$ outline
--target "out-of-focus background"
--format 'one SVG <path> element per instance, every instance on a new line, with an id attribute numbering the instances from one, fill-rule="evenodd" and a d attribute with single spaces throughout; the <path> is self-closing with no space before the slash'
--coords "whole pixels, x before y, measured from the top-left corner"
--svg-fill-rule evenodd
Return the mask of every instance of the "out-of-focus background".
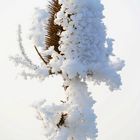
<path id="1" fill-rule="evenodd" d="M 16 75 L 21 71 L 13 63 L 9 61 L 9 56 L 19 53 L 17 39 L 17 27 L 20 22 L 23 28 L 23 42 L 29 55 L 33 60 L 38 61 L 37 55 L 33 56 L 35 52 L 34 51 L 31 42 L 27 39 L 27 35 L 33 12 L 35 7 L 40 7 L 45 5 L 47 0 L 0 0 L 0 140 L 45 140 L 43 125 L 40 121 L 36 119 L 36 113 L 32 106 L 34 102 L 45 98 L 49 103 L 63 99 L 64 95 L 62 85 L 62 81 L 61 77 L 50 77 L 41 83 L 36 80 L 28 80 L 26 82 L 23 78 Z M 91 83 L 89 83 L 89 90 L 92 91 L 94 98 L 97 102 L 94 107 L 97 118 L 97 126 L 99 131 L 97 140 L 140 140 L 140 135 L 139 131 L 140 127 L 140 87 L 140 38 L 140 0 L 101 0 L 105 7 L 104 14 L 106 18 L 104 21 L 107 26 L 108 35 L 115 39 L 114 46 L 114 53 L 126 61 L 126 65 L 121 73 L 123 85 L 120 91 L 111 92 L 103 85 L 99 86 L 95 86 Z"/>

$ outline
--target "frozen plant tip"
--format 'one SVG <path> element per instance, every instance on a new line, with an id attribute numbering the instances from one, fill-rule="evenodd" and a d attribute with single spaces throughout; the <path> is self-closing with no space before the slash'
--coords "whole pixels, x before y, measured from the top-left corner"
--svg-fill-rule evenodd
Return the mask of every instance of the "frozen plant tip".
<path id="1" fill-rule="evenodd" d="M 86 81 L 89 80 L 93 81 L 96 84 L 100 84 L 103 82 L 108 86 L 111 91 L 114 90 L 119 89 L 121 85 L 121 78 L 119 74 L 124 65 L 124 61 L 123 61 L 116 57 L 113 53 L 113 39 L 107 37 L 106 28 L 103 22 L 103 13 L 104 7 L 100 0 L 53 0 L 48 3 L 48 8 L 37 9 L 35 14 L 30 36 L 30 38 L 33 42 L 36 51 L 45 67 L 43 70 L 44 79 L 48 75 L 55 75 L 60 74 L 64 81 L 64 90 L 66 94 L 66 98 L 58 104 L 47 105 L 47 102 L 43 102 L 36 106 L 37 111 L 46 128 L 46 134 L 47 140 L 96 140 L 98 129 L 97 131 L 96 124 L 96 116 L 92 108 L 95 103 L 92 97 L 90 92 L 88 92 Z M 26 59 L 26 55 L 24 53 L 26 62 L 31 62 Z M 39 52 L 39 46 L 42 49 Z"/>
<path id="2" fill-rule="evenodd" d="M 58 14 L 56 13 L 60 11 L 61 7 L 61 6 L 58 1 L 59 0 L 52 0 L 52 2 L 50 2 L 49 7 L 50 18 L 49 18 L 46 28 L 47 32 L 46 39 L 46 48 L 48 48 L 52 46 L 54 46 L 54 49 L 57 53 L 61 53 L 60 52 L 59 48 L 58 50 L 60 37 L 59 35 L 63 30 L 62 26 L 60 25 L 55 24 L 54 19 L 55 21 L 55 15 Z"/>
<path id="3" fill-rule="evenodd" d="M 18 55 L 14 57 L 12 56 L 11 55 L 10 60 L 15 61 L 13 62 L 17 65 L 20 65 L 30 70 L 31 72 L 32 70 L 32 73 L 28 72 L 25 72 L 24 69 L 21 73 L 21 77 L 22 75 L 26 80 L 28 77 L 33 78 L 37 78 L 41 80 L 44 80 L 44 77 L 48 76 L 48 72 L 47 74 L 48 70 L 46 73 L 46 67 L 44 72 L 44 69 L 33 63 L 32 61 L 27 55 L 25 51 L 25 49 L 22 42 L 22 38 L 21 33 L 22 35 L 21 25 L 19 25 L 18 28 L 18 39 L 19 47 L 21 55 Z"/>

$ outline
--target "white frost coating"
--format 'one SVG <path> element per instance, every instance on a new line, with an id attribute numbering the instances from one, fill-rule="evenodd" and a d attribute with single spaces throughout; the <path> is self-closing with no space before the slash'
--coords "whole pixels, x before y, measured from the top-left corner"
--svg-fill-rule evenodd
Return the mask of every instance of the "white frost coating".
<path id="1" fill-rule="evenodd" d="M 18 28 L 18 39 L 19 47 L 21 54 L 22 55 L 16 55 L 15 57 L 11 56 L 10 59 L 10 60 L 14 61 L 15 64 L 18 65 L 24 66 L 25 68 L 29 68 L 27 69 L 33 72 L 27 72 L 24 70 L 22 71 L 21 76 L 25 77 L 23 78 L 25 79 L 29 78 L 28 77 L 32 79 L 32 78 L 36 78 L 40 80 L 44 80 L 47 76 L 48 78 L 49 73 L 48 71 L 50 70 L 46 69 L 46 66 L 44 69 L 42 64 L 42 67 L 39 66 L 33 63 L 33 62 L 28 56 L 25 51 L 25 49 L 22 43 L 22 34 L 21 25 L 19 25 Z"/>
<path id="2" fill-rule="evenodd" d="M 61 9 L 57 14 L 55 19 L 55 23 L 62 26 L 64 30 L 60 35 L 61 38 L 59 42 L 60 44 L 59 49 L 64 55 L 62 56 L 54 51 L 53 54 L 53 59 L 51 59 L 49 66 L 52 67 L 52 71 L 56 73 L 61 70 L 64 76 L 69 75 L 67 76 L 71 79 L 78 75 L 82 78 L 87 78 L 87 74 L 95 83 L 100 84 L 101 82 L 105 82 L 107 86 L 108 85 L 111 90 L 119 89 L 121 84 L 121 79 L 118 73 L 122 69 L 124 65 L 124 61 L 119 59 L 112 53 L 113 49 L 112 47 L 114 39 L 107 38 L 106 32 L 106 28 L 103 22 L 104 17 L 102 13 L 104 8 L 100 1 L 101 0 L 59 0 L 59 3 L 62 4 Z M 32 30 L 31 37 L 35 45 L 44 48 L 45 36 L 46 32 L 44 26 L 47 22 L 48 16 L 48 11 L 45 9 L 36 9 L 35 17 L 34 18 Z M 45 50 L 46 51 L 42 53 L 47 56 L 51 49 Z M 115 62 L 111 61 L 110 56 L 116 58 Z"/>
<path id="3" fill-rule="evenodd" d="M 91 93 L 89 93 L 87 87 L 86 83 L 86 79 L 91 79 L 94 83 L 99 84 L 102 82 L 106 83 L 110 90 L 120 89 L 121 84 L 121 80 L 120 76 L 118 72 L 124 67 L 124 62 L 118 58 L 113 54 L 113 39 L 107 37 L 106 28 L 103 22 L 104 17 L 102 13 L 104 8 L 100 1 L 101 0 L 59 0 L 59 4 L 62 4 L 60 11 L 55 15 L 55 24 L 62 26 L 64 31 L 61 33 L 59 33 L 60 38 L 59 43 L 59 48 L 60 54 L 54 50 L 54 46 L 49 46 L 48 50 L 43 50 L 42 54 L 43 57 L 52 56 L 48 64 L 48 67 L 51 68 L 51 72 L 57 74 L 62 71 L 62 76 L 64 80 L 64 87 L 66 91 L 66 100 L 60 104 L 48 106 L 46 101 L 36 106 L 37 110 L 42 118 L 44 124 L 46 129 L 46 134 L 47 140 L 87 140 L 88 138 L 91 140 L 96 140 L 97 135 L 96 120 L 95 122 L 96 116 L 91 108 L 95 102 L 91 97 Z M 42 46 L 40 47 L 44 48 L 45 36 L 44 24 L 46 25 L 46 21 L 48 14 L 46 9 L 41 10 L 37 10 L 35 21 L 33 25 L 31 38 L 33 39 L 34 43 L 37 47 Z"/>
<path id="4" fill-rule="evenodd" d="M 30 30 L 29 37 L 32 41 L 35 46 L 36 44 L 36 46 L 44 48 L 45 46 L 45 38 L 46 32 L 45 28 L 46 24 L 44 23 L 47 23 L 48 17 L 48 13 L 47 9 L 42 9 L 36 8 L 34 14 L 32 24 L 32 26 Z"/>
<path id="5" fill-rule="evenodd" d="M 67 75 L 71 79 L 78 75 L 82 78 L 86 78 L 88 74 L 93 77 L 92 80 L 98 84 L 104 82 L 108 85 L 111 90 L 117 89 L 120 87 L 121 83 L 120 75 L 116 72 L 121 70 L 125 63 L 119 59 L 114 63 L 111 61 L 110 56 L 114 57 L 116 56 L 112 53 L 113 49 L 112 46 L 114 40 L 106 37 L 106 29 L 104 24 L 102 20 L 104 17 L 102 13 L 103 9 L 103 5 L 100 2 L 100 0 L 59 0 L 59 3 L 62 4 L 61 9 L 56 16 L 55 23 L 62 26 L 64 30 L 60 35 L 61 38 L 59 42 L 60 44 L 59 49 L 64 56 L 59 55 L 59 54 L 54 52 L 53 56 L 54 56 L 50 63 L 50 65 L 55 73 L 61 70 L 63 75 Z M 45 20 L 43 14 L 42 16 L 41 24 Z M 43 31 L 41 35 L 45 35 Z M 40 41 L 40 37 L 36 39 Z M 48 53 L 46 50 L 46 55 Z M 40 27 L 40 25 L 36 25 Z"/>
<path id="6" fill-rule="evenodd" d="M 92 107 L 95 102 L 91 97 L 91 93 L 87 92 L 87 86 L 85 82 L 80 82 L 80 80 L 79 79 L 75 79 L 69 83 L 70 85 L 67 90 L 66 93 L 68 100 L 66 103 L 63 103 L 59 105 L 54 105 L 54 104 L 51 106 L 45 105 L 44 101 L 43 104 L 38 106 L 37 109 L 41 114 L 44 124 L 47 129 L 46 130 L 46 134 L 47 140 L 85 140 L 88 138 L 92 139 L 90 140 L 95 140 L 97 132 L 95 120 L 97 118 L 92 109 Z M 67 114 L 65 121 L 65 122 L 62 126 L 58 127 L 57 125 L 61 118 L 61 114 Z"/>

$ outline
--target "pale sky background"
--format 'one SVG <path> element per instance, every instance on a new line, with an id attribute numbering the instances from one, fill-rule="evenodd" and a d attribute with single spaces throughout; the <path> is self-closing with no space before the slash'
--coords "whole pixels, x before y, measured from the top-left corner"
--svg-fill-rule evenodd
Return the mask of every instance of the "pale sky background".
<path id="1" fill-rule="evenodd" d="M 58 77 L 53 77 L 46 80 L 45 82 L 41 83 L 35 80 L 24 81 L 22 77 L 17 77 L 17 73 L 21 71 L 11 63 L 8 58 L 10 55 L 14 55 L 19 52 L 17 42 L 17 26 L 20 22 L 23 27 L 25 34 L 23 34 L 24 43 L 27 49 L 33 45 L 27 40 L 26 35 L 29 26 L 31 16 L 33 12 L 34 7 L 45 5 L 45 0 L 0 0 L 0 140 L 45 140 L 43 127 L 40 121 L 36 120 L 36 112 L 31 106 L 34 101 L 38 101 L 41 99 L 46 98 L 49 103 L 55 100 L 63 99 L 62 79 Z M 97 140 L 140 140 L 140 61 L 140 0 L 102 0 L 105 7 L 104 13 L 106 17 L 104 22 L 107 26 L 108 35 L 115 39 L 114 48 L 114 53 L 126 61 L 126 65 L 121 73 L 123 85 L 121 90 L 112 93 L 104 86 L 94 87 L 90 82 L 89 87 L 90 91 L 92 91 L 94 99 L 98 102 L 94 106 L 97 117 L 97 120 L 99 132 Z M 34 54 L 34 52 L 29 52 L 28 50 L 29 56 Z M 36 55 L 34 59 L 38 59 Z"/>

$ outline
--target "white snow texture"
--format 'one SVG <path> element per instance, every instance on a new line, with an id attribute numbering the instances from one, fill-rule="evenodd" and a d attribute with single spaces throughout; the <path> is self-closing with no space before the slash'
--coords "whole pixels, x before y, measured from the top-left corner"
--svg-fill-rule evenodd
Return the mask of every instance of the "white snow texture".
<path id="1" fill-rule="evenodd" d="M 89 79 L 98 85 L 102 82 L 106 83 L 110 90 L 120 89 L 121 84 L 121 80 L 118 71 L 120 71 L 124 65 L 124 62 L 118 58 L 113 54 L 113 50 L 112 46 L 114 40 L 107 37 L 106 28 L 103 22 L 103 10 L 104 8 L 100 1 L 101 0 L 59 0 L 59 4 L 61 4 L 61 8 L 59 12 L 55 15 L 55 24 L 62 26 L 64 31 L 61 33 L 59 33 L 60 38 L 59 43 L 59 48 L 60 54 L 54 50 L 54 46 L 49 46 L 48 50 L 46 50 L 45 41 L 45 34 L 47 34 L 44 26 L 48 20 L 48 13 L 47 9 L 37 9 L 35 15 L 32 28 L 30 37 L 34 44 L 35 45 L 42 48 L 42 55 L 46 57 L 50 54 L 52 58 L 49 62 L 48 67 L 50 67 L 53 73 L 58 74 L 61 70 L 63 79 L 65 80 L 64 85 L 66 87 L 66 100 L 60 104 L 48 106 L 46 102 L 41 103 L 36 107 L 44 123 L 46 130 L 46 134 L 47 140 L 86 140 L 88 139 L 95 140 L 97 136 L 97 130 L 95 121 L 96 117 L 92 108 L 93 104 L 95 103 L 87 89 L 86 80 Z"/>
<path id="2" fill-rule="evenodd" d="M 104 8 L 100 1 L 101 0 L 59 0 L 59 3 L 62 4 L 61 9 L 56 15 L 55 24 L 61 25 L 63 27 L 64 31 L 60 34 L 59 49 L 63 55 L 63 56 L 54 51 L 53 46 L 43 52 L 43 55 L 51 54 L 53 58 L 51 60 L 49 64 L 53 72 L 57 73 L 58 71 L 62 71 L 63 78 L 68 76 L 70 80 L 71 79 L 78 75 L 79 76 L 84 79 L 90 78 L 94 83 L 99 84 L 103 82 L 112 90 L 119 89 L 121 85 L 121 81 L 120 76 L 118 73 L 124 66 L 124 61 L 119 59 L 112 53 L 113 49 L 112 47 L 114 39 L 107 38 L 106 32 L 106 28 L 103 22 L 104 17 L 102 13 Z M 37 9 L 34 17 L 33 26 L 31 34 L 31 38 L 36 46 L 40 47 L 45 48 L 44 41 L 45 43 L 45 34 L 47 34 L 45 30 L 45 26 L 48 18 L 48 14 L 47 9 Z M 116 61 L 110 61 L 112 57 Z"/>
<path id="3" fill-rule="evenodd" d="M 81 82 L 80 79 L 77 78 L 70 81 L 69 85 L 70 85 L 66 91 L 67 98 L 68 100 L 67 101 L 60 104 L 48 106 L 45 102 L 40 103 L 38 107 L 37 105 L 36 107 L 40 115 L 46 129 L 46 134 L 47 140 L 87 140 L 87 138 L 91 138 L 89 139 L 94 140 L 97 136 L 97 132 L 96 125 L 95 121 L 96 117 L 92 108 L 95 102 L 92 98 L 90 92 L 87 92 L 87 86 L 85 82 Z M 60 119 L 61 121 L 62 114 L 65 115 L 65 122 L 61 125 L 59 125 Z"/>

